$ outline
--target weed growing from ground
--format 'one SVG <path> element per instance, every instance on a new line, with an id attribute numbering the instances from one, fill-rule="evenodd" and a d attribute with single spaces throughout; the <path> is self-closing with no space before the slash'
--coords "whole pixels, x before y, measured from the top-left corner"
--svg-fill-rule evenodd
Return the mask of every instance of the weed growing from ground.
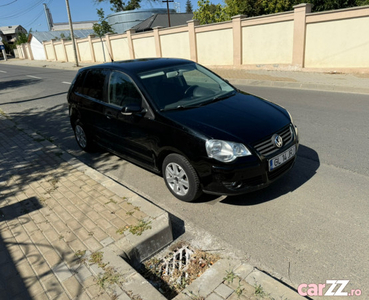
<path id="1" fill-rule="evenodd" d="M 96 281 L 98 285 L 101 289 L 106 289 L 107 286 L 114 284 L 118 284 L 120 280 L 121 275 L 116 271 L 115 271 L 113 267 L 109 267 L 105 268 L 102 269 L 104 269 L 104 273 L 100 274 L 96 280 Z"/>
<path id="2" fill-rule="evenodd" d="M 240 298 L 244 290 L 242 287 L 241 280 L 242 279 L 239 279 L 239 283 L 237 289 L 235 290 L 235 294 L 236 294 L 238 298 Z"/>
<path id="3" fill-rule="evenodd" d="M 255 284 L 255 290 L 254 294 L 257 296 L 263 297 L 267 295 L 266 294 L 263 288 L 260 284 Z"/>
<path id="4" fill-rule="evenodd" d="M 136 235 L 140 236 L 146 230 L 152 229 L 151 222 L 152 221 L 146 221 L 141 219 L 140 221 L 139 219 L 139 224 L 134 226 L 135 225 L 128 225 L 124 227 L 119 229 L 116 231 L 118 234 L 122 234 L 127 230 L 133 234 Z"/>
<path id="5" fill-rule="evenodd" d="M 234 274 L 233 270 L 229 270 L 231 271 L 226 271 L 227 274 L 226 275 L 223 279 L 223 280 L 228 282 L 228 284 L 233 283 L 233 280 L 237 277 L 235 273 Z"/>
<path id="6" fill-rule="evenodd" d="M 107 263 L 104 263 L 102 262 L 103 258 L 103 253 L 101 252 L 93 252 L 90 257 L 89 262 L 93 264 L 97 264 L 100 268 L 104 269 L 107 265 Z"/>
<path id="7" fill-rule="evenodd" d="M 104 204 L 114 203 L 112 204 L 117 204 L 117 201 L 116 201 L 112 199 L 109 200 L 109 201 Z"/>

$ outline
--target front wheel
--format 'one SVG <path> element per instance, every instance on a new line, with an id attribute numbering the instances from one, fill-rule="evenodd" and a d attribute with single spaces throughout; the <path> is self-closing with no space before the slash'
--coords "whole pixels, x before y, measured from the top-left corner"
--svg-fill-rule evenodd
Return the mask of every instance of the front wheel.
<path id="1" fill-rule="evenodd" d="M 195 200 L 200 196 L 202 192 L 200 188 L 200 184 L 198 176 L 196 172 L 192 166 L 185 157 L 177 154 L 169 154 L 164 160 L 162 168 L 163 177 L 167 187 L 174 196 L 182 201 L 191 202 Z"/>
<path id="2" fill-rule="evenodd" d="M 89 152 L 93 150 L 93 144 L 92 140 L 90 136 L 86 130 L 85 126 L 79 121 L 81 120 L 77 120 L 75 123 L 74 130 L 76 140 L 78 144 L 81 149 L 87 152 Z"/>

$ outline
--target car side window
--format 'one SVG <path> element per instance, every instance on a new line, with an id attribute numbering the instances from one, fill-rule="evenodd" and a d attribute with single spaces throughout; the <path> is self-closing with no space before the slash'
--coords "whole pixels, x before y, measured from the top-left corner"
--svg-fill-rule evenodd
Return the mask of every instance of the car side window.
<path id="1" fill-rule="evenodd" d="M 75 80 L 72 90 L 75 93 L 79 93 L 81 94 L 83 90 L 84 79 L 87 72 L 85 71 L 83 71 L 78 74 Z"/>
<path id="2" fill-rule="evenodd" d="M 82 92 L 82 94 L 86 95 L 97 100 L 104 101 L 103 97 L 104 93 L 103 92 L 105 80 L 108 73 L 106 70 L 102 69 L 93 69 L 88 71 L 86 75 Z"/>
<path id="3" fill-rule="evenodd" d="M 141 105 L 142 101 L 141 95 L 132 81 L 128 76 L 120 72 L 113 71 L 110 77 L 108 95 L 109 103 L 122 107 L 125 107 L 134 104 Z"/>

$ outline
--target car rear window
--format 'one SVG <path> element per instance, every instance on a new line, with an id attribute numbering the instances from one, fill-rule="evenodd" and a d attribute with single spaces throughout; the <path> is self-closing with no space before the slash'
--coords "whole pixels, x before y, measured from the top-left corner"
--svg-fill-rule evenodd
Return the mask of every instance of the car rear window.
<path id="1" fill-rule="evenodd" d="M 85 78 L 83 88 L 81 92 L 81 94 L 88 96 L 97 100 L 104 101 L 103 97 L 104 93 L 103 93 L 105 81 L 106 77 L 108 73 L 106 70 L 102 69 L 93 69 L 88 71 Z"/>
<path id="2" fill-rule="evenodd" d="M 87 72 L 85 71 L 78 73 L 73 85 L 72 90 L 75 93 L 79 93 L 81 94 L 83 89 L 84 79 Z"/>

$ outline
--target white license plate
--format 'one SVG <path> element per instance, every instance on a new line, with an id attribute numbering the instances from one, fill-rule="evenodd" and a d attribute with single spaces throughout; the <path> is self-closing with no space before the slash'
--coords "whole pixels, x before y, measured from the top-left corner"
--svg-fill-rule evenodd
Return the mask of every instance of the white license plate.
<path id="1" fill-rule="evenodd" d="M 269 171 L 271 171 L 277 168 L 285 163 L 291 159 L 295 156 L 296 148 L 296 147 L 294 144 L 292 147 L 275 157 L 269 160 Z"/>

